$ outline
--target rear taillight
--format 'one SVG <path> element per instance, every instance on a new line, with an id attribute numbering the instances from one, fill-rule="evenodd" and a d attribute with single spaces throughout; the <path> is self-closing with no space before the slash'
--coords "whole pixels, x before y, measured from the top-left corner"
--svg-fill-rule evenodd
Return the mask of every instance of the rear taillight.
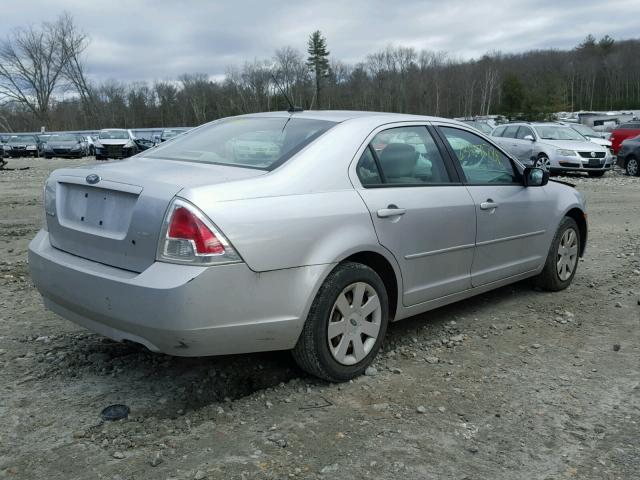
<path id="1" fill-rule="evenodd" d="M 166 262 L 205 265 L 232 263 L 241 261 L 240 257 L 222 234 L 204 214 L 193 205 L 183 200 L 175 199 L 169 208 L 164 221 L 158 249 L 157 260 Z"/>

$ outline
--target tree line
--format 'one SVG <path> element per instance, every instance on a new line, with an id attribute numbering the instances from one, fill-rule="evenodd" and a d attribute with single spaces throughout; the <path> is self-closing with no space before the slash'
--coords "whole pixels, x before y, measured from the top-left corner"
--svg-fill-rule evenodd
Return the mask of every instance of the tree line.
<path id="1" fill-rule="evenodd" d="M 607 35 L 599 40 L 590 35 L 571 50 L 546 49 L 510 54 L 493 51 L 478 59 L 462 60 L 448 53 L 394 46 L 369 54 L 358 64 L 347 64 L 331 56 L 324 36 L 318 30 L 310 35 L 305 54 L 288 45 L 275 51 L 273 57 L 229 66 L 223 80 L 213 80 L 207 73 L 185 73 L 176 79 L 125 83 L 115 80 L 91 81 L 86 59 L 86 50 L 91 38 L 78 28 L 71 16 L 65 13 L 54 22 L 15 31 L 0 44 L 0 131 L 35 131 L 44 126 L 49 130 L 96 129 L 110 127 L 134 128 L 197 125 L 220 117 L 255 112 L 287 109 L 291 103 L 306 109 L 348 109 L 401 112 L 449 117 L 501 114 L 514 118 L 541 119 L 556 111 L 640 109 L 640 39 L 615 41 Z"/>

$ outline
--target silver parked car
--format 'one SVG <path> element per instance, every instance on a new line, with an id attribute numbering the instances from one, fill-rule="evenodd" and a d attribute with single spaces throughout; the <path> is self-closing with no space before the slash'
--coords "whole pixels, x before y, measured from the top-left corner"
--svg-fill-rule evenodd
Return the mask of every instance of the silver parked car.
<path id="1" fill-rule="evenodd" d="M 614 160 L 608 148 L 597 144 L 590 141 L 572 128 L 556 123 L 542 122 L 538 123 L 511 123 L 496 127 L 491 134 L 497 143 L 520 160 L 523 164 L 539 167 L 551 172 L 572 171 L 585 172 L 594 177 L 600 177 L 613 167 Z"/>
<path id="2" fill-rule="evenodd" d="M 389 322 L 406 318 L 531 276 L 542 289 L 562 290 L 571 283 L 587 240 L 585 201 L 579 192 L 563 183 L 548 182 L 548 173 L 538 168 L 525 168 L 476 130 L 457 121 L 409 115 L 327 111 L 256 114 L 217 120 L 122 162 L 57 170 L 46 180 L 44 204 L 46 225 L 28 246 L 31 275 L 47 306 L 59 315 L 113 339 L 137 342 L 153 350 L 184 357 L 288 349 L 303 369 L 326 380 L 344 381 L 362 373 L 377 353 Z M 240 148 L 251 138 L 250 153 Z"/>

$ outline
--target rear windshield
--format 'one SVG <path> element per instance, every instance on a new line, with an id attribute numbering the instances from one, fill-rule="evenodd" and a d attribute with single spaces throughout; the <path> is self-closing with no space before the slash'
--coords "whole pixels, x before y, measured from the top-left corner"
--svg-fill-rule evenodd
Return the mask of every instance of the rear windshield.
<path id="1" fill-rule="evenodd" d="M 271 170 L 278 166 L 335 125 L 335 122 L 291 117 L 284 118 L 276 117 L 236 117 L 223 119 L 181 135 L 170 142 L 157 147 L 144 156 L 174 160 L 190 161 Z"/>
<path id="2" fill-rule="evenodd" d="M 78 136 L 61 134 L 62 135 L 53 135 L 49 136 L 47 140 L 51 142 L 74 142 L 79 140 Z"/>

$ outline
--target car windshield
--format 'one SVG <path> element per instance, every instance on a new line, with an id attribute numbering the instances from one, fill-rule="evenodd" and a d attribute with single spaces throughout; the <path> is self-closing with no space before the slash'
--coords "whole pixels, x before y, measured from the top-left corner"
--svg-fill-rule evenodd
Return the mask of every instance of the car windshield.
<path id="1" fill-rule="evenodd" d="M 594 131 L 594 130 L 587 126 L 581 124 L 577 124 L 575 125 L 571 125 L 570 129 L 571 128 L 584 136 L 597 137 L 601 136 Z"/>
<path id="2" fill-rule="evenodd" d="M 125 130 L 104 130 L 99 133 L 99 139 L 128 139 L 129 137 L 128 132 Z"/>
<path id="3" fill-rule="evenodd" d="M 34 136 L 13 136 L 9 138 L 8 143 L 20 144 L 31 143 L 36 143 L 36 140 Z"/>
<path id="4" fill-rule="evenodd" d="M 174 160 L 190 161 L 270 170 L 278 166 L 332 127 L 336 123 L 328 121 L 287 117 L 234 117 L 220 120 L 182 135 L 168 143 L 158 147 L 147 155 L 152 157 Z"/>
<path id="5" fill-rule="evenodd" d="M 585 141 L 585 138 L 579 133 L 569 127 L 557 126 L 536 126 L 535 129 L 538 135 L 541 139 L 548 140 L 564 140 Z"/>
<path id="6" fill-rule="evenodd" d="M 74 142 L 79 141 L 77 137 L 73 135 L 50 135 L 46 140 L 46 141 L 51 142 Z"/>

